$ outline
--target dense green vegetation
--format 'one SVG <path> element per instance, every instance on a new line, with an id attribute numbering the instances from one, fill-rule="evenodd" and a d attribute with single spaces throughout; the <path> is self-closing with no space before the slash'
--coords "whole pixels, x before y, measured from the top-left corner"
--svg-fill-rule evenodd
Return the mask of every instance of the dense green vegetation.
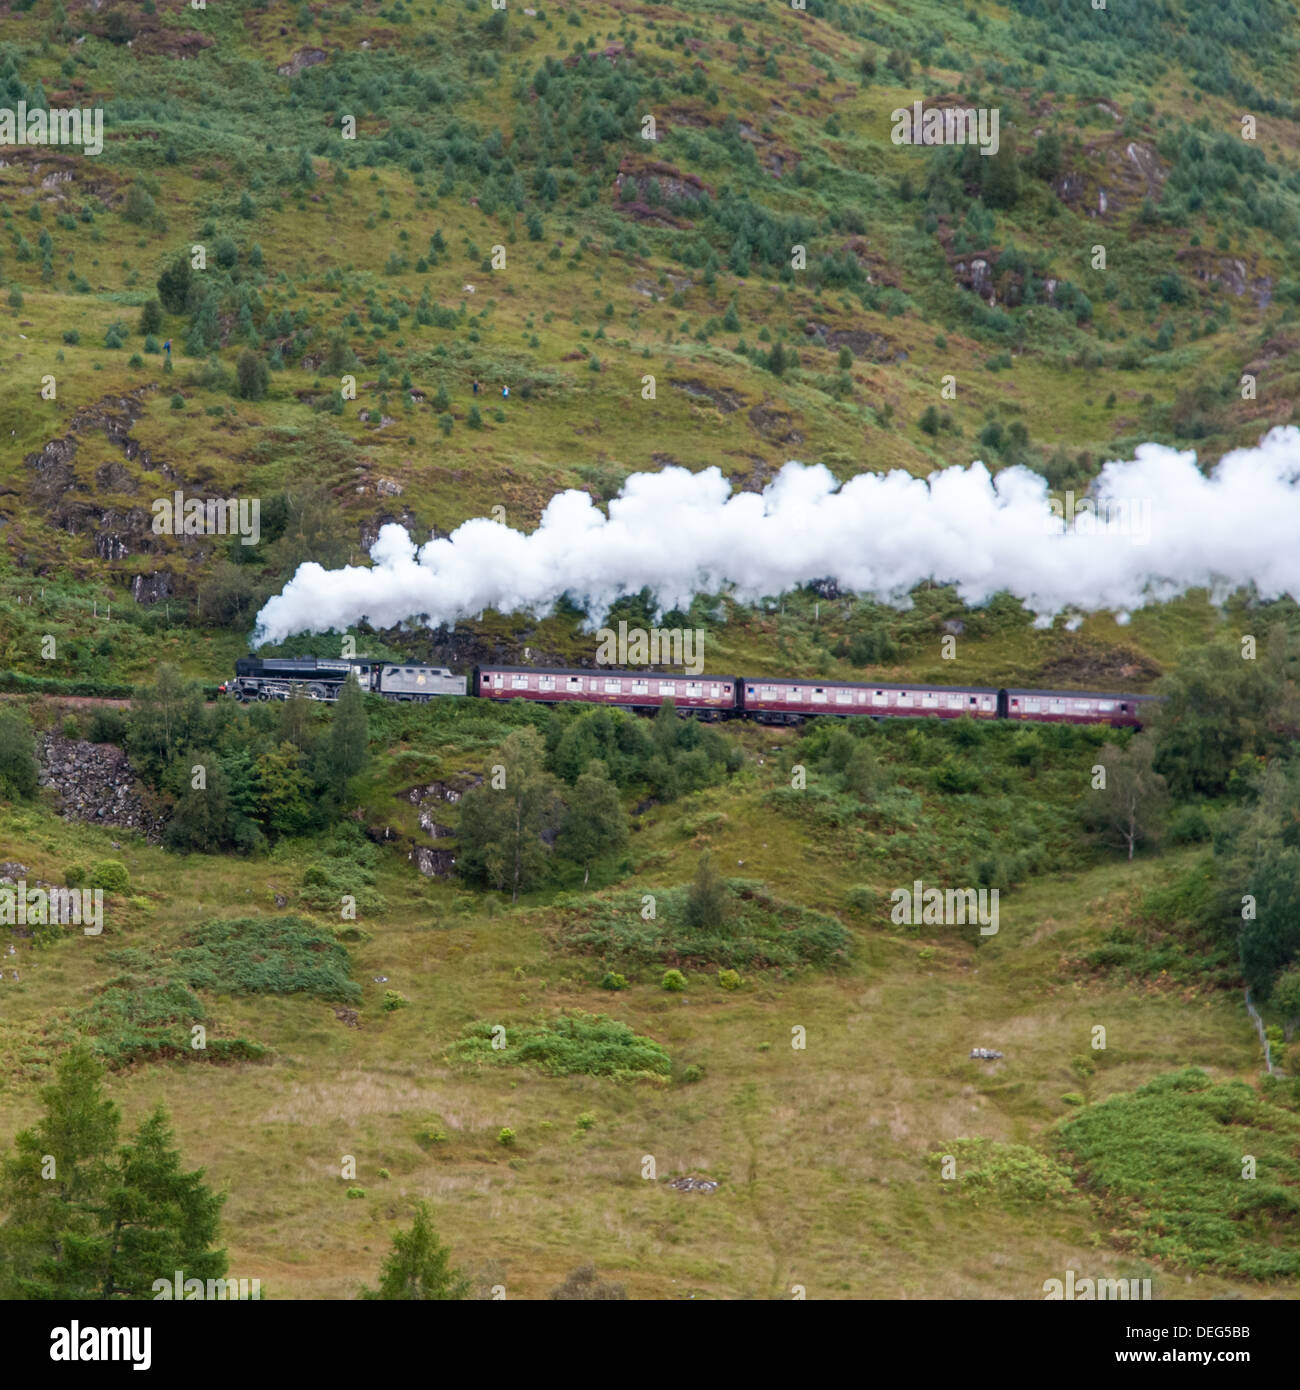
<path id="1" fill-rule="evenodd" d="M 580 1013 L 494 1031 L 496 1026 L 486 1023 L 475 1025 L 464 1039 L 454 1045 L 451 1053 L 464 1061 L 536 1067 L 550 1075 L 582 1074 L 627 1079 L 668 1076 L 673 1068 L 670 1057 L 660 1044 L 634 1033 L 628 1025 L 608 1018 Z"/>
<path id="2" fill-rule="evenodd" d="M 1105 1207 L 1120 1242 L 1144 1253 L 1196 1268 L 1225 1268 L 1259 1280 L 1295 1274 L 1300 1267 L 1300 1164 L 1295 1157 L 1300 1128 L 1295 1084 L 1264 1096 L 1240 1081 L 1215 1085 L 1202 1070 L 1191 1068 L 1154 1079 L 1130 1096 L 1113 1097 L 1087 1109 L 1060 1126 L 1061 1144 Z"/>

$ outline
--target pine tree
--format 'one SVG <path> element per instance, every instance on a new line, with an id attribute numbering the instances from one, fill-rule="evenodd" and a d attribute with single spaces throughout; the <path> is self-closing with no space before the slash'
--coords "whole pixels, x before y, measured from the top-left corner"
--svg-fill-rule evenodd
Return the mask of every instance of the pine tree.
<path id="1" fill-rule="evenodd" d="M 120 1111 L 103 1093 L 103 1068 L 84 1045 L 68 1051 L 57 1067 L 55 1082 L 41 1091 L 46 1113 L 36 1126 L 17 1134 L 13 1152 L 0 1167 L 0 1200 L 9 1215 L 0 1229 L 0 1298 L 27 1300 L 149 1298 L 153 1282 L 180 1270 L 188 1277 L 222 1277 L 226 1268 L 226 1252 L 212 1249 L 224 1198 L 205 1187 L 202 1170 L 185 1173 L 165 1113 L 159 1109 L 139 1127 L 133 1142 L 119 1146 Z"/>
<path id="2" fill-rule="evenodd" d="M 450 1301 L 467 1299 L 470 1287 L 468 1279 L 450 1264 L 450 1249 L 441 1243 L 433 1224 L 432 1210 L 428 1202 L 419 1202 L 411 1229 L 394 1233 L 391 1251 L 383 1263 L 377 1289 L 363 1288 L 362 1299 L 375 1301 Z"/>
<path id="3" fill-rule="evenodd" d="M 191 280 L 191 266 L 188 258 L 182 255 L 162 274 L 157 282 L 157 288 L 162 306 L 170 313 L 183 313 L 187 306 Z"/>
<path id="4" fill-rule="evenodd" d="M 221 766 L 210 758 L 204 761 L 206 786 L 193 787 L 190 769 L 199 759 L 197 755 L 182 763 L 182 776 L 188 779 L 169 819 L 165 838 L 169 848 L 205 852 L 214 852 L 230 845 L 232 834 L 232 809 L 228 780 Z"/>
<path id="5" fill-rule="evenodd" d="M 161 331 L 163 320 L 162 306 L 158 300 L 154 299 L 147 302 L 142 308 L 139 325 L 139 332 L 144 335 L 157 334 Z"/>
<path id="6" fill-rule="evenodd" d="M 333 722 L 329 742 L 329 761 L 336 788 L 341 795 L 345 792 L 348 782 L 360 773 L 366 764 L 368 753 L 368 722 L 362 690 L 355 674 L 350 674 L 345 682 L 335 705 Z"/>
<path id="7" fill-rule="evenodd" d="M 203 1169 L 184 1172 L 166 1112 L 158 1108 L 141 1124 L 133 1143 L 121 1149 L 103 1209 L 107 1258 L 99 1297 L 151 1298 L 153 1281 L 181 1272 L 184 1278 L 212 1279 L 225 1277 L 227 1265 L 226 1251 L 211 1247 L 218 1234 L 221 1207 L 226 1199 L 205 1186 Z"/>
<path id="8" fill-rule="evenodd" d="M 711 855 L 707 850 L 700 858 L 695 878 L 687 893 L 685 917 L 687 926 L 698 929 L 716 929 L 724 925 L 729 909 L 729 893 L 726 883 L 713 866 Z"/>
<path id="9" fill-rule="evenodd" d="M 55 1082 L 40 1092 L 47 1114 L 34 1128 L 20 1132 L 15 1139 L 15 1153 L 5 1159 L 0 1180 L 0 1196 L 8 1216 L 0 1231 L 0 1296 L 9 1299 L 89 1298 L 97 1295 L 104 1251 L 98 1216 L 110 1179 L 109 1163 L 120 1125 L 119 1108 L 101 1094 L 102 1069 L 86 1047 L 71 1050 L 58 1065 Z"/>
<path id="10" fill-rule="evenodd" d="M 990 209 L 1008 209 L 1014 207 L 1020 195 L 1020 169 L 1014 143 L 1008 140 L 1001 144 L 996 154 L 981 161 L 982 168 L 983 200 Z"/>

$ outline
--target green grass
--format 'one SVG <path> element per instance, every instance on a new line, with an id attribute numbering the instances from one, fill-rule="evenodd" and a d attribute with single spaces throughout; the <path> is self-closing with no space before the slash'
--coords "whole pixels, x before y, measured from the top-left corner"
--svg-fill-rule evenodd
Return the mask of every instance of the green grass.
<path id="1" fill-rule="evenodd" d="M 55 698 L 124 691 L 168 661 L 208 686 L 230 676 L 257 607 L 305 559 L 363 562 L 362 528 L 400 516 L 422 534 L 494 512 L 527 529 L 559 488 L 585 487 L 607 503 L 629 472 L 678 464 L 758 486 L 793 455 L 848 479 L 861 471 L 1025 462 L 1077 487 L 1144 438 L 1198 449 L 1204 462 L 1295 416 L 1298 178 L 1294 21 L 1274 6 L 1249 25 L 1242 5 L 1061 15 L 1025 0 L 1004 11 L 828 5 L 801 13 L 716 0 L 672 14 L 594 3 L 508 13 L 503 35 L 481 32 L 487 6 L 277 8 L 231 0 L 199 12 L 158 7 L 129 48 L 102 39 L 93 11 L 8 13 L 0 53 L 6 82 L 60 104 L 106 104 L 106 150 L 48 189 L 22 159 L 0 169 L 0 353 L 11 389 L 0 404 L 0 683 L 44 731 L 65 717 Z M 1292 1112 L 1258 1083 L 1262 1063 L 1225 954 L 1196 911 L 1197 846 L 1123 863 L 1083 842 L 1075 815 L 1098 744 L 1092 733 L 933 729 L 907 720 L 870 732 L 883 788 L 865 805 L 841 791 L 824 730 L 727 729 L 740 769 L 665 806 L 627 788 L 634 833 L 597 893 L 548 890 L 518 904 L 418 876 L 403 853 L 421 833 L 410 787 L 481 772 L 504 737 L 539 711 L 452 701 L 370 708 L 374 760 L 356 798 L 361 826 L 396 832 L 374 850 L 315 836 L 256 859 L 174 856 L 109 827 L 63 823 L 47 804 L 0 807 L 4 854 L 57 884 L 71 865 L 121 858 L 135 894 L 108 900 L 103 938 L 15 939 L 19 977 L 0 980 L 0 1144 L 31 1119 L 57 1052 L 80 1033 L 115 1064 L 109 1088 L 132 1120 L 165 1101 L 187 1158 L 223 1188 L 232 1270 L 282 1297 L 351 1297 L 387 1250 L 395 1206 L 347 1199 L 344 1154 L 372 1193 L 388 1170 L 395 1202 L 431 1197 L 442 1233 L 480 1288 L 540 1297 L 588 1258 L 637 1298 L 825 1297 L 1035 1297 L 1062 1268 L 1152 1277 L 1159 1298 L 1295 1296 Z M 1295 604 L 1193 593 L 1116 624 L 1108 613 L 1040 629 L 1006 596 L 970 611 L 948 586 L 921 585 L 907 611 L 806 590 L 755 606 L 700 600 L 689 609 L 716 671 L 1146 690 L 1185 652 L 1221 634 L 1297 625 Z M 889 142 L 889 110 L 939 96 L 1002 108 L 1004 137 L 1028 158 L 1037 126 L 1057 132 L 1077 199 L 1028 174 L 1015 207 L 984 213 L 939 157 Z M 447 633 L 355 630 L 357 649 L 466 667 L 483 659 L 566 665 L 593 659 L 597 640 L 568 606 L 550 616 L 485 613 Z M 175 489 L 262 498 L 317 489 L 297 531 L 241 552 L 132 530 L 122 519 Z M 187 355 L 188 313 L 164 316 L 173 370 L 146 348 L 137 320 L 164 267 L 197 242 L 222 301 L 217 344 Z M 1006 884 L 995 938 L 889 922 L 892 887 L 983 880 Z M 728 932 L 689 937 L 676 924 L 679 899 L 704 849 L 737 885 Z M 636 221 L 613 184 L 671 173 L 708 184 L 712 202 Z M 1091 319 L 1015 296 L 1012 254 L 1089 296 Z M 993 311 L 957 284 L 945 245 L 1004 252 Z M 244 305 L 272 375 L 263 401 L 233 396 Z M 43 496 L 28 456 L 75 436 L 68 488 Z M 320 412 L 340 382 L 322 360 L 340 332 L 356 356 L 357 400 Z M 1225 256 L 1272 286 L 1268 305 L 1207 279 Z M 1166 190 L 1149 223 L 1129 144 L 1152 151 Z M 122 201 L 133 181 L 147 185 L 161 218 L 128 223 Z M 716 1193 L 684 1197 L 661 1180 L 686 1171 L 720 1179 Z M 1026 445 L 979 443 L 989 419 L 1028 430 Z M 138 605 L 128 586 L 164 573 L 172 596 Z M 779 378 L 759 363 L 779 338 L 800 359 Z M 329 56 L 291 79 L 276 72 L 305 46 Z M 291 639 L 286 651 L 337 654 L 332 635 Z M 1061 1192 L 1059 1136 L 1076 1158 L 1072 1194 Z M 1258 399 L 1241 399 L 1240 373 L 1263 359 Z M 129 447 L 102 425 L 130 400 Z M 1238 139 L 1243 109 L 1261 114 L 1256 145 Z M 1210 1078 L 1190 1090 L 1160 1080 L 1190 1067 Z M 1239 1179 L 1240 1148 L 1261 1160 L 1255 1185 Z M 938 640 L 952 620 L 965 625 L 951 661 Z M 494 1054 L 481 1031 L 501 1020 L 510 1046 Z M 599 986 L 609 964 L 631 977 L 616 996 Z M 663 991 L 662 970 L 679 962 L 689 987 Z M 793 240 L 808 245 L 808 272 L 787 270 Z M 640 141 L 642 112 L 656 113 L 659 142 Z M 971 1062 L 971 1046 L 998 1047 L 1002 1063 Z M 484 429 L 467 428 L 476 377 Z M 1187 297 L 1160 297 L 1173 265 Z M 833 339 L 854 334 L 847 370 Z"/>

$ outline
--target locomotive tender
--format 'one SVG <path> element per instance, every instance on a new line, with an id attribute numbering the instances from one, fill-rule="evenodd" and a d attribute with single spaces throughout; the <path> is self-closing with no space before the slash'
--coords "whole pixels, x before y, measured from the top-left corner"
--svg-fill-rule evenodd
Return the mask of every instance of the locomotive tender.
<path id="1" fill-rule="evenodd" d="M 748 718 L 767 724 L 799 724 L 816 716 L 921 717 L 988 719 L 1140 727 L 1147 707 L 1159 702 L 1158 696 L 1094 692 L 808 680 L 794 677 L 746 677 L 600 668 L 552 669 L 498 665 L 477 665 L 467 679 L 444 668 L 398 664 L 371 658 L 244 658 L 237 660 L 235 679 L 219 688 L 240 701 L 282 699 L 297 694 L 323 701 L 335 701 L 348 674 L 355 673 L 362 688 L 391 701 L 425 703 L 439 695 L 467 695 L 492 700 L 523 699 L 543 703 L 603 704 L 643 712 L 654 712 L 669 699 L 680 712 L 706 719 Z"/>

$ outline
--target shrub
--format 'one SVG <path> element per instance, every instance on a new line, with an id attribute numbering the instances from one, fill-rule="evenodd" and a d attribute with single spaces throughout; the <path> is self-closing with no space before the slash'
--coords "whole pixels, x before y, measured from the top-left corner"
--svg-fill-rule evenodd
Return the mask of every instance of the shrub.
<path id="1" fill-rule="evenodd" d="M 238 359 L 236 371 L 238 396 L 242 399 L 256 401 L 263 399 L 269 386 L 269 369 L 261 356 L 251 350 L 245 349 Z"/>
<path id="2" fill-rule="evenodd" d="M 90 886 L 111 893 L 129 894 L 131 890 L 129 874 L 124 864 L 117 860 L 107 859 L 98 861 L 92 866 L 90 876 Z"/>
<path id="3" fill-rule="evenodd" d="M 147 302 L 142 308 L 139 323 L 139 332 L 143 335 L 155 335 L 161 332 L 163 321 L 162 307 L 159 300 L 154 299 Z"/>
<path id="4" fill-rule="evenodd" d="M 550 1075 L 588 1074 L 627 1078 L 669 1075 L 672 1063 L 666 1051 L 654 1040 L 634 1033 L 628 1025 L 605 1017 L 577 1012 L 509 1030 L 505 1047 L 493 1047 L 492 1024 L 478 1023 L 450 1049 L 452 1056 L 479 1063 L 534 1066 Z"/>
<path id="5" fill-rule="evenodd" d="M 35 743 L 25 715 L 15 710 L 0 710 L 0 796 L 15 798 L 27 798 L 34 794 L 38 785 L 38 772 Z"/>
<path id="6" fill-rule="evenodd" d="M 346 1193 L 347 1199 L 361 1199 L 365 1197 L 367 1192 L 362 1188 L 353 1186 L 348 1188 Z"/>
<path id="7" fill-rule="evenodd" d="M 729 881 L 730 903 L 725 927 L 690 928 L 684 924 L 686 888 L 681 886 L 659 890 L 657 917 L 649 922 L 641 918 L 639 893 L 586 902 L 566 911 L 561 934 L 566 945 L 579 952 L 598 956 L 606 969 L 688 967 L 712 972 L 720 967 L 741 970 L 786 969 L 803 965 L 832 966 L 848 956 L 852 942 L 849 933 L 836 918 L 773 897 L 759 882 Z M 916 821 L 920 810 L 910 812 L 908 821 Z M 801 799 L 809 793 L 792 793 Z"/>
<path id="8" fill-rule="evenodd" d="M 79 887 L 85 882 L 88 872 L 85 866 L 75 862 L 67 868 L 64 874 L 64 883 L 67 887 L 74 888 Z"/>
<path id="9" fill-rule="evenodd" d="M 741 987 L 742 980 L 738 972 L 732 969 L 723 969 L 718 972 L 717 980 L 720 987 L 725 990 L 733 991 Z"/>
<path id="10" fill-rule="evenodd" d="M 562 1284 L 552 1289 L 548 1295 L 550 1301 L 625 1301 L 627 1297 L 625 1286 L 599 1278 L 595 1265 L 587 1264 L 571 1272 Z M 575 11 L 570 10 L 568 18 L 571 22 L 578 17 Z"/>
<path id="11" fill-rule="evenodd" d="M 506 1127 L 502 1127 L 499 1131 L 497 1137 L 497 1142 L 504 1147 L 513 1147 L 516 1141 L 516 1133 L 512 1128 Z"/>
<path id="12" fill-rule="evenodd" d="M 152 220 L 156 214 L 156 206 L 153 198 L 143 186 L 138 183 L 132 183 L 128 189 L 124 205 L 124 215 L 128 221 L 137 224 L 144 224 Z"/>
<path id="13" fill-rule="evenodd" d="M 407 1007 L 410 1001 L 398 991 L 386 990 L 384 996 L 382 1006 L 385 1012 L 392 1012 Z"/>
<path id="14" fill-rule="evenodd" d="M 79 345 L 80 341 L 80 336 L 79 331 L 75 329 L 63 331 L 63 342 L 68 345 Z"/>
<path id="15" fill-rule="evenodd" d="M 628 981 L 623 974 L 611 971 L 605 973 L 600 982 L 602 988 L 613 991 L 619 991 L 628 988 Z"/>
<path id="16" fill-rule="evenodd" d="M 1181 806 L 1171 818 L 1168 828 L 1168 840 L 1174 844 L 1184 844 L 1201 843 L 1208 841 L 1212 835 L 1212 828 L 1205 812 L 1199 805 Z"/>
<path id="17" fill-rule="evenodd" d="M 697 1082 L 703 1078 L 704 1072 L 703 1068 L 697 1064 L 689 1064 L 684 1068 L 681 1078 L 682 1082 L 686 1084 L 692 1084 Z"/>
<path id="18" fill-rule="evenodd" d="M 183 410 L 185 406 L 185 398 L 178 393 L 172 396 L 170 400 L 170 409 L 178 411 Z"/>
<path id="19" fill-rule="evenodd" d="M 870 912 L 876 904 L 877 896 L 875 890 L 868 885 L 856 884 L 851 887 L 846 894 L 845 902 L 850 909 L 865 913 Z"/>
<path id="20" fill-rule="evenodd" d="M 686 987 L 686 981 L 682 972 L 676 969 L 669 969 L 663 975 L 661 985 L 664 990 L 671 992 L 683 992 Z"/>
<path id="21" fill-rule="evenodd" d="M 579 1131 L 586 1132 L 593 1128 L 596 1122 L 596 1118 L 594 1114 L 590 1112 L 584 1112 L 577 1117 L 576 1126 Z"/>
<path id="22" fill-rule="evenodd" d="M 200 927 L 190 938 L 191 944 L 176 953 L 175 966 L 193 988 L 239 994 L 277 994 L 308 993 L 324 999 L 354 1004 L 360 1001 L 360 987 L 348 977 L 350 962 L 346 949 L 310 920 L 294 916 L 217 919 Z"/>

